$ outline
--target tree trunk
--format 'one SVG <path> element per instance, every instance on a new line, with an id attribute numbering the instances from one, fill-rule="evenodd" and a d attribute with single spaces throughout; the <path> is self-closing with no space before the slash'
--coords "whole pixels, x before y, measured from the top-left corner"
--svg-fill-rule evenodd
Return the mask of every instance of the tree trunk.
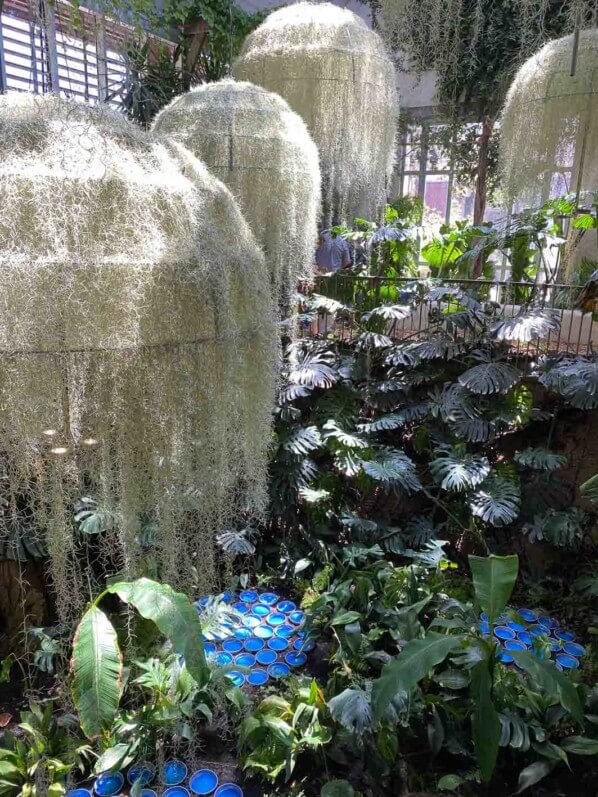
<path id="1" fill-rule="evenodd" d="M 487 191 L 488 166 L 490 142 L 494 126 L 494 118 L 485 115 L 482 121 L 482 128 L 479 139 L 478 161 L 475 188 L 473 220 L 473 225 L 480 225 L 484 220 L 484 216 L 486 207 Z M 481 255 L 475 259 L 473 266 L 472 278 L 477 279 L 482 275 L 483 263 L 483 259 Z"/>

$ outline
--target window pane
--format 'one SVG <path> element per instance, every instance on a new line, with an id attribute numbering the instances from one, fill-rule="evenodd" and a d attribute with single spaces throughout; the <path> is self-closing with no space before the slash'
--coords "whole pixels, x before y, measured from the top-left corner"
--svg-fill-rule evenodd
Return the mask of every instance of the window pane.
<path id="1" fill-rule="evenodd" d="M 424 199 L 424 222 L 432 225 L 441 224 L 445 222 L 448 197 L 448 188 L 449 180 L 448 176 L 440 175 L 428 175 L 426 179 Z"/>

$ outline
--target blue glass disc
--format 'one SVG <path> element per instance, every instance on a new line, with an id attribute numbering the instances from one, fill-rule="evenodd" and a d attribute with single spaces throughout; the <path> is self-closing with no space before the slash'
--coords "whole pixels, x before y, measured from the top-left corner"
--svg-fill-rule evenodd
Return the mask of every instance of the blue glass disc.
<path id="1" fill-rule="evenodd" d="M 516 632 L 525 632 L 527 627 L 527 626 L 521 623 L 511 620 L 507 622 L 507 627 Z"/>
<path id="2" fill-rule="evenodd" d="M 249 668 L 255 665 L 255 656 L 249 652 L 245 652 L 240 654 L 235 657 L 235 664 L 241 667 L 245 667 Z"/>
<path id="3" fill-rule="evenodd" d="M 305 616 L 304 612 L 300 610 L 297 610 L 290 612 L 288 618 L 290 622 L 296 625 L 300 625 L 304 622 Z"/>
<path id="4" fill-rule="evenodd" d="M 293 644 L 293 648 L 297 651 L 303 652 L 307 653 L 314 650 L 316 646 L 315 642 L 313 640 L 309 640 L 297 639 Z"/>
<path id="5" fill-rule="evenodd" d="M 479 631 L 483 634 L 489 634 L 490 632 L 490 626 L 488 622 L 482 621 L 479 624 Z"/>
<path id="6" fill-rule="evenodd" d="M 88 789 L 80 787 L 70 790 L 66 793 L 66 797 L 92 797 L 92 793 Z"/>
<path id="7" fill-rule="evenodd" d="M 275 630 L 275 635 L 279 637 L 285 638 L 289 638 L 291 636 L 295 633 L 295 628 L 287 624 L 279 625 Z"/>
<path id="8" fill-rule="evenodd" d="M 181 784 L 184 781 L 187 775 L 187 766 L 183 761 L 172 759 L 164 764 L 162 772 L 162 780 L 164 784 L 168 786 Z"/>
<path id="9" fill-rule="evenodd" d="M 297 608 L 295 603 L 291 601 L 287 600 L 282 600 L 284 601 L 279 602 L 277 606 L 278 611 L 284 613 L 288 613 L 295 610 Z"/>
<path id="10" fill-rule="evenodd" d="M 242 686 L 245 681 L 245 676 L 241 672 L 235 671 L 230 671 L 226 674 L 226 678 L 232 681 L 233 684 L 238 687 Z"/>
<path id="11" fill-rule="evenodd" d="M 243 648 L 243 643 L 241 640 L 234 638 L 236 639 L 228 639 L 223 642 L 222 645 L 223 650 L 229 653 L 234 654 L 239 653 Z"/>
<path id="12" fill-rule="evenodd" d="M 251 653 L 255 653 L 263 649 L 264 645 L 265 644 L 263 640 L 255 637 L 249 637 L 244 643 L 245 650 Z"/>
<path id="13" fill-rule="evenodd" d="M 213 797 L 243 797 L 243 791 L 238 785 L 231 783 L 227 783 L 220 786 L 216 791 Z"/>
<path id="14" fill-rule="evenodd" d="M 486 612 L 482 612 L 480 615 L 480 619 L 485 622 L 487 622 L 489 621 L 489 617 L 487 613 Z"/>
<path id="15" fill-rule="evenodd" d="M 267 645 L 271 650 L 279 652 L 286 650 L 289 646 L 289 642 L 285 639 L 277 637 L 268 640 Z"/>
<path id="16" fill-rule="evenodd" d="M 261 669 L 253 669 L 247 677 L 247 682 L 252 686 L 259 686 L 263 685 L 269 681 L 269 677 L 266 671 Z"/>
<path id="17" fill-rule="evenodd" d="M 209 769 L 200 769 L 193 774 L 190 779 L 189 784 L 190 791 L 196 795 L 207 795 L 212 793 L 218 784 L 218 777 L 214 771 Z"/>
<path id="18" fill-rule="evenodd" d="M 506 626 L 496 626 L 494 629 L 494 635 L 499 639 L 503 640 L 510 639 L 514 639 L 516 635 L 515 632 Z"/>
<path id="19" fill-rule="evenodd" d="M 558 630 L 553 633 L 560 640 L 567 642 L 573 642 L 575 639 L 575 634 L 572 632 L 564 630 Z"/>
<path id="20" fill-rule="evenodd" d="M 169 786 L 162 794 L 162 797 L 191 797 L 188 789 L 183 786 L 179 785 Z"/>
<path id="21" fill-rule="evenodd" d="M 528 633 L 533 637 L 544 635 L 549 635 L 549 630 L 544 627 L 540 625 L 535 625 L 528 628 Z"/>
<path id="22" fill-rule="evenodd" d="M 211 655 L 215 653 L 217 649 L 216 645 L 214 643 L 210 642 L 204 642 L 203 644 L 205 655 Z"/>
<path id="23" fill-rule="evenodd" d="M 253 590 L 243 590 L 239 596 L 240 600 L 246 603 L 255 603 L 258 599 L 258 593 Z"/>
<path id="24" fill-rule="evenodd" d="M 307 661 L 307 656 L 303 653 L 288 653 L 285 657 L 286 663 L 294 667 L 299 667 L 304 665 Z"/>
<path id="25" fill-rule="evenodd" d="M 270 612 L 270 608 L 267 604 L 257 603 L 252 607 L 251 612 L 257 617 L 262 618 L 267 616 Z"/>
<path id="26" fill-rule="evenodd" d="M 249 611 L 249 607 L 246 603 L 242 602 L 235 602 L 232 606 L 233 609 L 242 614 L 247 614 Z"/>
<path id="27" fill-rule="evenodd" d="M 575 657 L 582 657 L 585 653 L 585 648 L 581 645 L 573 642 L 569 642 L 563 646 L 564 651 L 568 654 Z"/>
<path id="28" fill-rule="evenodd" d="M 277 655 L 275 651 L 271 650 L 264 650 L 256 653 L 256 660 L 260 665 L 267 666 L 274 663 L 277 659 Z"/>
<path id="29" fill-rule="evenodd" d="M 287 677 L 290 673 L 290 669 L 288 665 L 283 663 L 278 662 L 269 666 L 267 671 L 270 676 L 276 679 Z"/>
<path id="30" fill-rule="evenodd" d="M 542 626 L 547 629 L 555 628 L 558 624 L 556 620 L 552 618 L 546 616 L 542 616 L 538 618 L 538 623 Z"/>
<path id="31" fill-rule="evenodd" d="M 268 593 L 267 591 L 266 593 L 262 593 L 259 597 L 260 602 L 270 606 L 274 605 L 278 600 L 278 595 L 272 592 Z"/>
<path id="32" fill-rule="evenodd" d="M 537 613 L 529 609 L 524 608 L 518 610 L 518 613 L 522 619 L 529 623 L 537 622 L 538 617 Z"/>
<path id="33" fill-rule="evenodd" d="M 267 617 L 267 621 L 270 626 L 276 627 L 281 625 L 285 623 L 286 619 L 284 614 L 280 612 L 274 612 Z"/>
<path id="34" fill-rule="evenodd" d="M 243 619 L 243 625 L 251 629 L 255 629 L 260 623 L 259 618 L 252 615 L 246 615 Z"/>
<path id="35" fill-rule="evenodd" d="M 505 651 L 502 651 L 498 653 L 498 657 L 501 662 L 507 664 L 513 663 L 514 661 L 513 657 Z"/>
<path id="36" fill-rule="evenodd" d="M 117 771 L 108 771 L 97 776 L 94 786 L 94 790 L 99 797 L 111 797 L 119 793 L 123 786 L 124 782 L 124 777 L 122 773 Z"/>
<path id="37" fill-rule="evenodd" d="M 251 630 L 246 627 L 238 627 L 233 630 L 233 635 L 238 639 L 244 640 L 252 636 Z"/>
<path id="38" fill-rule="evenodd" d="M 525 643 L 519 640 L 512 639 L 510 640 L 506 640 L 504 646 L 508 650 L 515 651 L 519 651 L 526 650 L 526 646 Z"/>
<path id="39" fill-rule="evenodd" d="M 518 636 L 519 640 L 524 643 L 528 647 L 532 646 L 533 641 L 533 637 L 529 632 L 525 631 L 526 632 L 519 632 L 517 636 Z"/>
<path id="40" fill-rule="evenodd" d="M 150 788 L 142 788 L 141 791 L 140 797 L 158 797 L 157 792 Z"/>
<path id="41" fill-rule="evenodd" d="M 131 785 L 139 780 L 142 786 L 150 785 L 155 776 L 155 767 L 148 763 L 145 762 L 132 765 L 129 769 L 127 777 L 128 781 Z"/>
<path id="42" fill-rule="evenodd" d="M 556 661 L 562 668 L 567 669 L 577 669 L 579 666 L 579 662 L 577 658 L 565 653 L 563 653 L 556 656 Z"/>
<path id="43" fill-rule="evenodd" d="M 213 657 L 216 664 L 220 666 L 227 666 L 233 662 L 233 657 L 229 652 L 223 651 L 218 653 Z"/>
<path id="44" fill-rule="evenodd" d="M 226 592 L 222 593 L 222 601 L 228 603 L 232 603 L 235 599 L 235 593 L 229 592 Z"/>
<path id="45" fill-rule="evenodd" d="M 261 639 L 270 639 L 274 633 L 273 629 L 266 625 L 261 624 L 254 629 L 254 635 Z"/>

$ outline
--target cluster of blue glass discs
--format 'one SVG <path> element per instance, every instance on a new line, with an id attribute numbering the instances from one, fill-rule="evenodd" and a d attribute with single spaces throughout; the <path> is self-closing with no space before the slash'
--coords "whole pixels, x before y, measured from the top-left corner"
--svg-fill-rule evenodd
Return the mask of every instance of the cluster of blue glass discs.
<path id="1" fill-rule="evenodd" d="M 282 599 L 274 592 L 259 592 L 247 589 L 238 593 L 224 593 L 220 598 L 233 610 L 217 627 L 205 633 L 203 639 L 205 654 L 218 666 L 233 667 L 225 674 L 237 687 L 246 684 L 256 687 L 263 686 L 271 679 L 280 679 L 289 676 L 292 670 L 300 668 L 307 663 L 307 655 L 316 645 L 304 629 L 305 615 L 292 601 Z M 194 604 L 200 613 L 212 598 L 205 596 Z"/>
<path id="2" fill-rule="evenodd" d="M 502 647 L 498 657 L 505 665 L 515 662 L 511 652 L 528 650 L 540 658 L 553 661 L 557 669 L 562 671 L 580 668 L 580 659 L 585 653 L 584 647 L 576 642 L 575 633 L 562 627 L 555 618 L 540 614 L 530 609 L 518 609 L 502 614 L 497 618 L 493 627 L 493 634 Z M 481 613 L 480 618 L 479 629 L 484 636 L 489 636 L 490 630 L 487 614 Z"/>
<path id="3" fill-rule="evenodd" d="M 187 786 L 188 766 L 182 761 L 173 759 L 165 763 L 160 774 L 160 797 L 189 797 L 193 795 L 213 795 L 213 797 L 243 797 L 243 790 L 237 784 L 229 782 L 219 785 L 219 777 L 212 769 L 201 769 L 190 775 Z M 131 786 L 138 782 L 141 786 L 140 797 L 158 797 L 158 792 L 153 786 L 156 776 L 156 769 L 151 763 L 139 763 L 131 765 L 127 774 L 127 780 Z M 102 773 L 95 781 L 93 788 L 97 797 L 116 797 L 120 795 L 126 779 L 122 772 L 116 770 Z M 66 797 L 93 797 L 87 788 L 78 788 L 68 792 Z"/>

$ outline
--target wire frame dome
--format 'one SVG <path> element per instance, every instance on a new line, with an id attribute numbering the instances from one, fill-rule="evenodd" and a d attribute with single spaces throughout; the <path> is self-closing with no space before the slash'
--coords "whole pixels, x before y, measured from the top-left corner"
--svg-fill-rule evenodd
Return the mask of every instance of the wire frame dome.
<path id="1" fill-rule="evenodd" d="M 233 74 L 240 80 L 248 80 L 282 96 L 304 120 L 319 150 L 324 190 L 324 206 L 328 217 L 336 213 L 341 219 L 350 219 L 357 211 L 371 217 L 386 198 L 386 186 L 393 168 L 398 107 L 395 70 L 380 37 L 352 12 L 329 3 L 296 3 L 274 12 L 246 39 L 242 52 L 233 67 Z"/>
<path id="2" fill-rule="evenodd" d="M 301 277 L 309 278 L 312 274 L 320 201 L 320 175 L 317 149 L 303 121 L 282 98 L 250 83 L 225 80 L 200 86 L 177 98 L 157 116 L 153 129 L 157 135 L 178 141 L 204 162 L 211 172 L 225 183 L 237 200 L 257 240 L 263 247 L 273 286 L 278 296 L 285 302 Z"/>
<path id="3" fill-rule="evenodd" d="M 520 68 L 509 90 L 502 114 L 501 125 L 500 159 L 506 193 L 509 199 L 534 204 L 546 199 L 552 194 L 598 189 L 598 28 L 580 31 L 576 56 L 574 34 L 548 43 Z"/>
<path id="4" fill-rule="evenodd" d="M 263 256 L 229 191 L 182 147 L 151 143 L 146 134 L 117 114 L 50 97 L 8 95 L 0 98 L 0 302 L 0 457 L 2 500 L 0 534 L 7 535 L 29 516 L 43 529 L 60 614 L 65 618 L 75 612 L 96 578 L 118 570 L 134 576 L 144 555 L 150 550 L 162 577 L 178 586 L 215 584 L 214 533 L 241 511 L 259 512 L 265 499 L 266 452 L 276 371 L 277 333 Z M 85 535 L 74 524 L 74 504 L 85 495 L 94 520 Z"/>

